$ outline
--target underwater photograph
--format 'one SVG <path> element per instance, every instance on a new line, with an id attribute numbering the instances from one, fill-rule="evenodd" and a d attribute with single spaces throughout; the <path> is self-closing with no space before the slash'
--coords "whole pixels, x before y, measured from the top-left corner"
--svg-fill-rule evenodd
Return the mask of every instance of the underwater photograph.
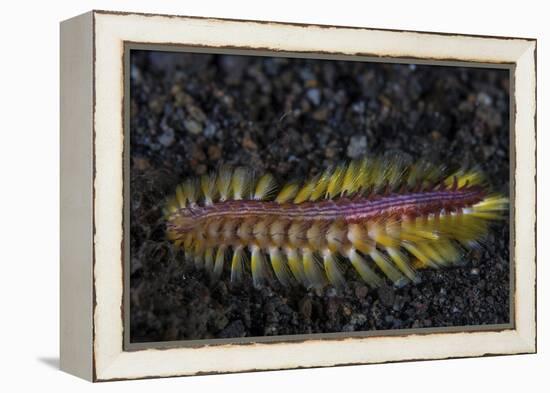
<path id="1" fill-rule="evenodd" d="M 284 339 L 306 335 L 316 338 L 328 334 L 389 334 L 401 330 L 419 332 L 423 329 L 488 327 L 511 323 L 510 196 L 510 75 L 509 69 L 291 57 L 131 49 L 128 64 L 128 201 L 128 214 L 129 260 L 126 266 L 128 307 L 126 328 L 130 344 L 202 341 L 209 343 L 269 337 Z"/>

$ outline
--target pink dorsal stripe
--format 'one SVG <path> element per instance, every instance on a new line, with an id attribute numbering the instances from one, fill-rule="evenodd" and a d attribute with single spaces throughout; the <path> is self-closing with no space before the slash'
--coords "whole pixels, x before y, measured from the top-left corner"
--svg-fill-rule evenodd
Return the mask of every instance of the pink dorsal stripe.
<path id="1" fill-rule="evenodd" d="M 484 193 L 478 186 L 454 190 L 442 190 L 401 194 L 394 194 L 372 198 L 342 198 L 297 204 L 289 203 L 282 204 L 272 201 L 240 200 L 233 200 L 218 202 L 208 206 L 194 206 L 179 210 L 179 214 L 190 217 L 199 222 L 205 219 L 223 218 L 227 219 L 266 218 L 277 218 L 283 220 L 311 221 L 320 220 L 334 221 L 338 220 L 353 221 L 377 218 L 393 214 L 425 214 L 436 213 L 444 209 L 451 211 L 470 206 L 480 201 L 484 197 Z"/>

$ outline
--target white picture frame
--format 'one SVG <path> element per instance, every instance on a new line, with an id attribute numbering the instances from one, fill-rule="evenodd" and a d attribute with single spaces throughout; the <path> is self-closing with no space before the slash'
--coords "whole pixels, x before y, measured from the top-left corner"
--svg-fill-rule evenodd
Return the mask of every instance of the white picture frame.
<path id="1" fill-rule="evenodd" d="M 347 27 L 307 25 L 175 16 L 93 11 L 61 23 L 61 369 L 91 381 L 98 381 L 327 366 L 526 353 L 536 353 L 536 39 L 488 37 Z M 124 74 L 125 48 L 128 43 L 239 52 L 251 50 L 278 53 L 298 53 L 308 57 L 339 56 L 363 57 L 382 62 L 412 61 L 421 64 L 486 64 L 510 68 L 513 99 L 511 159 L 511 193 L 513 240 L 513 322 L 509 328 L 500 330 L 436 332 L 365 337 L 353 336 L 330 339 L 314 338 L 301 341 L 233 343 L 184 347 L 127 349 L 124 340 L 124 185 L 125 139 Z"/>

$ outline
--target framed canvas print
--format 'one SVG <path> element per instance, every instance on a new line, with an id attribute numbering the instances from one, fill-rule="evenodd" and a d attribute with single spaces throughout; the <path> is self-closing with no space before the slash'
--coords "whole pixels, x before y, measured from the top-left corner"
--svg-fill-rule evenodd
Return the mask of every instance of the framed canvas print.
<path id="1" fill-rule="evenodd" d="M 61 369 L 89 380 L 98 381 L 432 359 L 531 353 L 536 352 L 536 257 L 535 253 L 536 199 L 536 43 L 535 39 L 478 36 L 93 11 L 61 23 Z"/>

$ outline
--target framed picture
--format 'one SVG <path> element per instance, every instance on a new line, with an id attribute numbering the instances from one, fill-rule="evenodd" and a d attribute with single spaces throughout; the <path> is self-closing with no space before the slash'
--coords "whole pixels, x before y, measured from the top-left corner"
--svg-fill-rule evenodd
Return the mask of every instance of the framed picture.
<path id="1" fill-rule="evenodd" d="M 536 158 L 536 43 L 535 39 L 477 36 L 173 16 L 93 11 L 61 23 L 61 369 L 89 380 L 96 381 L 496 355 L 536 352 Z"/>

